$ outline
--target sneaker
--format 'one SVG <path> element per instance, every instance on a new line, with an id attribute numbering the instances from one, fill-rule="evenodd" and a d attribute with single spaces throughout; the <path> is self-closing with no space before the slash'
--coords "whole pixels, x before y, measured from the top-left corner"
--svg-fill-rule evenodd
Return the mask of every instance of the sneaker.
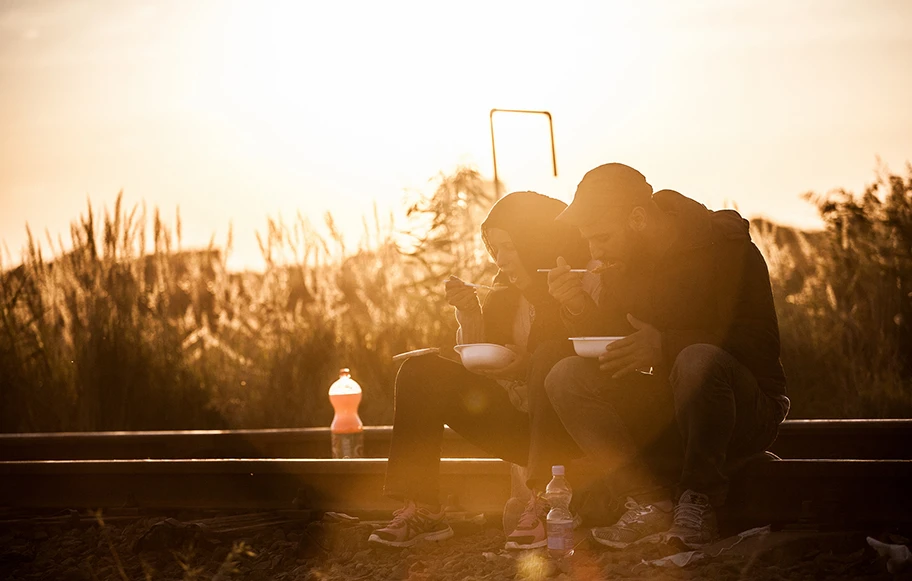
<path id="1" fill-rule="evenodd" d="M 666 534 L 666 542 L 682 546 L 687 549 L 695 549 L 713 542 L 718 538 L 718 532 L 716 514 L 707 495 L 688 490 L 683 493 L 674 509 L 673 525 Z"/>
<path id="2" fill-rule="evenodd" d="M 425 506 L 418 506 L 414 501 L 408 501 L 404 507 L 394 512 L 394 517 L 386 527 L 378 529 L 371 534 L 367 541 L 394 547 L 410 547 L 422 541 L 439 541 L 453 537 L 454 532 L 445 519 L 445 513 L 443 509 L 433 512 Z"/>
<path id="3" fill-rule="evenodd" d="M 624 549 L 631 545 L 667 531 L 672 524 L 672 515 L 671 510 L 663 510 L 654 504 L 639 504 L 629 496 L 624 506 L 627 510 L 614 525 L 606 527 L 600 527 L 592 529 L 592 537 L 595 542 L 614 549 Z"/>
<path id="4" fill-rule="evenodd" d="M 505 548 L 509 550 L 522 550 L 539 548 L 547 546 L 547 537 L 545 525 L 546 516 L 550 507 L 546 499 L 541 495 L 532 494 L 523 512 L 520 516 L 515 529 L 506 538 Z"/>

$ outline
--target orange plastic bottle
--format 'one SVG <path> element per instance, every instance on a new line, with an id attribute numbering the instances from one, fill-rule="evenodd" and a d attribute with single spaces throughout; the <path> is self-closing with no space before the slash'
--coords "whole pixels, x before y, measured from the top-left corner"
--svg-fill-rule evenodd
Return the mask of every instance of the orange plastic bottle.
<path id="1" fill-rule="evenodd" d="M 342 368 L 339 374 L 339 379 L 333 383 L 329 390 L 329 398 L 335 412 L 331 425 L 331 441 L 333 458 L 363 458 L 363 425 L 358 414 L 358 408 L 363 394 L 360 385 L 352 379 L 348 368 Z"/>

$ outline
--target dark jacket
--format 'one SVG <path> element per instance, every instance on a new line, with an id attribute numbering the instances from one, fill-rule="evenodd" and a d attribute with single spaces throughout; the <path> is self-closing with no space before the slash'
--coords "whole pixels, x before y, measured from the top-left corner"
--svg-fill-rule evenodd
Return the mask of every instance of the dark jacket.
<path id="1" fill-rule="evenodd" d="M 602 275 L 603 286 L 598 307 L 591 305 L 579 315 L 573 316 L 562 310 L 566 322 L 575 335 L 625 335 L 635 332 L 626 319 L 627 312 L 657 328 L 662 334 L 665 373 L 669 372 L 678 354 L 689 345 L 705 343 L 725 349 L 754 374 L 762 391 L 779 402 L 785 415 L 788 409 L 785 377 L 780 360 L 780 344 L 778 324 L 766 263 L 749 235 L 749 223 L 733 210 L 711 211 L 701 204 L 669 189 L 654 193 L 653 199 L 659 208 L 674 220 L 679 235 L 672 247 L 652 264 L 632 265 L 623 275 L 609 270 Z"/>

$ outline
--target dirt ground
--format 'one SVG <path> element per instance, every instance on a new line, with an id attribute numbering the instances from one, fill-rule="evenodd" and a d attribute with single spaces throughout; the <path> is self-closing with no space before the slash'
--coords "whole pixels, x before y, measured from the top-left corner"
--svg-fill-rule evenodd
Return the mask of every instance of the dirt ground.
<path id="1" fill-rule="evenodd" d="M 788 579 L 893 579 L 884 562 L 864 541 L 867 534 L 888 542 L 903 543 L 908 539 L 880 531 L 778 531 L 747 538 L 724 554 L 686 566 L 665 568 L 645 563 L 676 552 L 667 547 L 656 545 L 618 553 L 589 544 L 585 530 L 579 530 L 576 553 L 563 563 L 555 563 L 542 552 L 504 552 L 504 534 L 496 518 L 455 523 L 456 537 L 403 550 L 373 547 L 366 541 L 376 521 L 346 522 L 313 521 L 306 514 L 268 513 L 213 516 L 185 515 L 101 515 L 71 512 L 38 517 L 6 516 L 0 520 L 0 578 L 7 581 L 41 579 L 70 581 L 95 580 L 143 580 L 168 581 L 188 579 L 301 580 L 389 580 L 444 581 L 520 579 L 536 580 L 647 579 L 783 580 Z"/>

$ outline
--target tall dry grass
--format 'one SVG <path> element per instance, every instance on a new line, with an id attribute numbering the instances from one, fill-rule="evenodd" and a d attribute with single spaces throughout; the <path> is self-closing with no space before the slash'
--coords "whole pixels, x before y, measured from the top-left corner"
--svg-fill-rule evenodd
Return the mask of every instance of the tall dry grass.
<path id="1" fill-rule="evenodd" d="M 27 431 L 307 426 L 328 425 L 333 414 L 325 393 L 342 365 L 350 368 L 364 390 L 361 418 L 368 424 L 391 423 L 396 353 L 422 346 L 452 346 L 456 332 L 452 312 L 443 299 L 441 282 L 450 274 L 481 282 L 494 274 L 478 235 L 479 224 L 495 198 L 475 170 L 465 169 L 435 178 L 428 195 L 417 195 L 407 207 L 408 223 L 399 226 L 375 213 L 365 224 L 361 242 L 349 248 L 328 214 L 323 235 L 304 217 L 270 219 L 258 239 L 266 265 L 264 273 L 229 273 L 224 266 L 233 241 L 193 252 L 181 249 L 180 218 L 169 228 L 156 209 L 149 218 L 145 208 L 124 209 L 119 198 L 112 212 L 98 215 L 92 208 L 71 227 L 71 252 L 59 240 L 47 258 L 31 235 L 20 267 L 3 272 L 0 294 L 0 431 Z M 842 191 L 808 198 L 818 207 L 827 228 L 810 235 L 756 220 L 755 237 L 769 262 L 782 333 L 783 354 L 793 405 L 792 417 L 912 417 L 910 311 L 912 284 L 912 167 L 907 178 L 885 174 L 859 197 Z"/>
<path id="2" fill-rule="evenodd" d="M 149 226 L 145 209 L 124 210 L 119 196 L 113 212 L 98 218 L 92 208 L 71 227 L 72 251 L 64 254 L 62 241 L 51 245 L 58 250 L 47 259 L 31 236 L 20 267 L 4 273 L 0 290 L 0 431 L 33 431 L 297 426 L 327 425 L 333 415 L 325 393 L 343 365 L 350 368 L 365 390 L 362 418 L 368 424 L 391 422 L 396 353 L 420 347 L 453 345 L 456 325 L 440 291 L 442 280 L 451 273 L 474 279 L 494 273 L 482 256 L 477 226 L 493 200 L 476 171 L 461 168 L 452 175 L 437 177 L 431 194 L 418 196 L 410 206 L 404 232 L 375 213 L 356 249 L 347 248 L 330 215 L 326 215 L 327 235 L 322 235 L 301 215 L 289 224 L 281 218 L 270 219 L 258 242 L 267 267 L 263 273 L 227 273 L 224 262 L 231 246 L 230 234 L 223 253 L 212 244 L 204 251 L 189 252 L 180 250 L 180 218 L 171 230 L 155 210 Z"/>
<path id="3" fill-rule="evenodd" d="M 883 171 L 860 196 L 841 190 L 822 195 L 809 194 L 805 198 L 816 206 L 825 224 L 823 232 L 808 234 L 764 224 L 760 229 L 759 242 L 769 261 L 782 338 L 782 356 L 793 404 L 792 417 L 912 417 L 912 166 L 908 166 L 906 178 Z"/>
<path id="4" fill-rule="evenodd" d="M 208 405 L 209 398 L 190 368 L 183 364 L 181 345 L 188 328 L 196 324 L 192 313 L 203 313 L 200 297 L 192 292 L 201 272 L 216 268 L 218 253 L 213 250 L 176 254 L 172 246 L 175 237 L 163 223 L 157 210 L 152 219 L 151 251 L 147 248 L 145 208 L 124 212 L 119 196 L 112 214 L 106 212 L 99 224 L 92 209 L 71 227 L 72 252 L 57 252 L 51 261 L 46 259 L 30 232 L 22 266 L 4 273 L 0 290 L 0 429 L 7 431 L 179 427 L 197 424 L 220 425 L 218 417 Z"/>
<path id="5" fill-rule="evenodd" d="M 451 273 L 472 277 L 494 274 L 481 255 L 477 224 L 492 201 L 476 171 L 462 168 L 450 176 L 439 176 L 431 195 L 421 196 L 409 207 L 409 225 L 404 231 L 395 228 L 391 217 L 382 221 L 375 211 L 372 222 L 365 222 L 362 240 L 355 250 L 348 249 L 329 214 L 325 219 L 329 236 L 323 236 L 300 214 L 292 224 L 271 218 L 259 243 L 266 265 L 265 274 L 223 278 L 217 296 L 218 318 L 209 327 L 197 329 L 196 343 L 199 355 L 195 365 L 220 413 L 233 426 L 299 426 L 328 425 L 333 414 L 325 393 L 341 367 L 349 367 L 365 392 L 360 414 L 368 425 L 392 422 L 393 388 L 397 365 L 391 361 L 396 353 L 427 346 L 451 347 L 455 339 L 455 321 L 441 294 L 442 280 Z"/>

